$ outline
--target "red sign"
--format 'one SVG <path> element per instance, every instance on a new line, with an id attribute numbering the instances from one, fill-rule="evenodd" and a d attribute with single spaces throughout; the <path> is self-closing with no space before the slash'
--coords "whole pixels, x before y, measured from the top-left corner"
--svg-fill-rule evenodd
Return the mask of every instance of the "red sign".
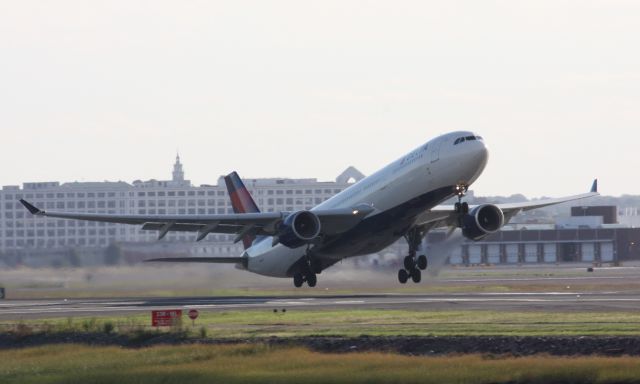
<path id="1" fill-rule="evenodd" d="M 199 312 L 195 309 L 190 309 L 188 313 L 189 318 L 193 320 L 197 319 Z"/>
<path id="2" fill-rule="evenodd" d="M 152 326 L 156 327 L 163 326 L 172 326 L 179 325 L 181 321 L 182 315 L 182 310 L 160 310 L 156 311 L 152 311 Z"/>

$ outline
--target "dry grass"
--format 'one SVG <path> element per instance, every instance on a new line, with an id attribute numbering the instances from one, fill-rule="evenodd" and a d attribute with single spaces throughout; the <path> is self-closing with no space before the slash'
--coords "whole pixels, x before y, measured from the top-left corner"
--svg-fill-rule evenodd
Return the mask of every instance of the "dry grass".
<path id="1" fill-rule="evenodd" d="M 379 353 L 327 354 L 316 353 L 300 348 L 274 348 L 258 345 L 211 346 L 197 345 L 170 347 L 166 346 L 135 350 L 110 347 L 56 346 L 0 351 L 0 382 L 7 383 L 235 383 L 439 383 L 627 383 L 640 382 L 640 358 L 625 357 L 617 358 L 592 357 L 566 358 L 542 356 L 521 358 L 492 358 L 475 355 L 440 357 L 412 357 Z"/>

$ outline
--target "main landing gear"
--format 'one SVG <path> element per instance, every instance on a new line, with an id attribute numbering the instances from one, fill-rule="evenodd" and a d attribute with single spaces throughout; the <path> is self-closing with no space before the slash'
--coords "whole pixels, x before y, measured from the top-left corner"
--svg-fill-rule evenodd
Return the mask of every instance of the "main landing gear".
<path id="1" fill-rule="evenodd" d="M 419 283 L 421 280 L 421 271 L 427 269 L 428 264 L 426 255 L 422 254 L 417 257 L 418 250 L 421 246 L 424 233 L 421 228 L 413 228 L 404 236 L 409 245 L 409 255 L 403 259 L 404 269 L 400 269 L 398 272 L 398 279 L 401 284 L 405 284 L 410 279 L 415 283 Z"/>
<path id="2" fill-rule="evenodd" d="M 300 288 L 304 283 L 305 282 L 307 283 L 309 287 L 315 287 L 317 283 L 317 275 L 314 273 L 308 273 L 304 275 L 302 273 L 298 272 L 296 273 L 295 273 L 293 277 L 294 285 L 296 288 Z"/>
<path id="3" fill-rule="evenodd" d="M 304 262 L 299 272 L 296 272 L 293 276 L 293 281 L 296 288 L 300 287 L 306 282 L 309 287 L 315 287 L 317 283 L 317 274 L 320 274 L 322 271 L 322 264 L 318 261 L 313 259 L 308 251 L 304 261 Z"/>

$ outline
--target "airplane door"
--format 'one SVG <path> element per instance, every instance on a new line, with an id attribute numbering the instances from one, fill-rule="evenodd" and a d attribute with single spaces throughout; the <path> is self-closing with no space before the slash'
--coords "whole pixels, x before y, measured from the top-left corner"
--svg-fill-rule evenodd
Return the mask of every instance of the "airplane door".
<path id="1" fill-rule="evenodd" d="M 442 140 L 440 139 L 435 142 L 431 147 L 431 163 L 438 161 L 440 157 L 440 151 L 442 144 Z"/>

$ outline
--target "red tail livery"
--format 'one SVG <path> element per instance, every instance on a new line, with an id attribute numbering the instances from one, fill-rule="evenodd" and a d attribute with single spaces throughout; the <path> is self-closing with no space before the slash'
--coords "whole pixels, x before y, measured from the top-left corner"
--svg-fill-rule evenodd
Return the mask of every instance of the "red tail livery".
<path id="1" fill-rule="evenodd" d="M 235 171 L 224 177 L 232 206 L 235 213 L 259 213 L 260 211 L 252 197 L 237 173 Z M 242 238 L 245 249 L 249 248 L 255 239 L 255 235 L 251 234 L 247 234 Z"/>

